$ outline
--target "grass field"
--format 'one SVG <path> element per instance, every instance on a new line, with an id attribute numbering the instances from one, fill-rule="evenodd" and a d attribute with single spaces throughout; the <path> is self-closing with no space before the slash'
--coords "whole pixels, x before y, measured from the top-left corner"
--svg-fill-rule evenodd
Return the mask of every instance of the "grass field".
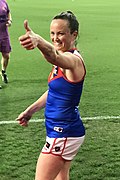
<path id="1" fill-rule="evenodd" d="M 47 78 L 52 66 L 45 61 L 38 50 L 30 51 L 23 50 L 17 38 L 24 33 L 23 23 L 24 19 L 28 19 L 30 25 L 33 30 L 38 33 L 46 39 L 49 40 L 49 25 L 53 16 L 59 12 L 66 10 L 72 10 L 76 15 L 80 22 L 80 37 L 78 46 L 85 61 L 87 72 L 80 108 L 81 114 L 86 130 L 86 139 L 84 144 L 73 162 L 70 174 L 70 180 L 120 180 L 120 59 L 120 40 L 119 36 L 120 24 L 120 0 L 97 0 L 73 0 L 60 1 L 54 0 L 35 0 L 34 2 L 31 0 L 8 0 L 9 5 L 12 13 L 13 24 L 10 30 L 11 43 L 12 47 L 11 60 L 7 71 L 9 78 L 9 84 L 5 85 L 0 81 L 3 87 L 0 91 L 0 180 L 34 180 L 35 168 L 39 152 L 43 145 L 45 140 L 45 131 L 44 122 L 31 122 L 27 128 L 20 127 L 17 123 L 13 123 L 20 112 L 24 110 L 29 105 L 39 98 L 39 97 L 47 88 Z M 44 119 L 44 112 L 40 111 L 33 116 L 33 119 Z"/>

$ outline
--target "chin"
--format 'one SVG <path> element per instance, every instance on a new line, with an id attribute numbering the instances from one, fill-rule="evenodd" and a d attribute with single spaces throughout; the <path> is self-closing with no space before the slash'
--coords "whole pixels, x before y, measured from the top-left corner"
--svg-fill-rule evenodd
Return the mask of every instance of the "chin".
<path id="1" fill-rule="evenodd" d="M 55 47 L 56 50 L 64 52 L 65 51 L 64 48 L 60 47 Z"/>

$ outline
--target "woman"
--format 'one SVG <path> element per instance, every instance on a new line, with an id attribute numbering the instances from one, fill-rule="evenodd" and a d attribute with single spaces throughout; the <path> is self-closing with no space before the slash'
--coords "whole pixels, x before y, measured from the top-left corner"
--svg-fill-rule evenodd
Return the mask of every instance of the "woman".
<path id="1" fill-rule="evenodd" d="M 50 35 L 53 45 L 37 34 L 34 33 L 30 28 L 27 21 L 24 22 L 24 26 L 26 30 L 26 34 L 19 38 L 21 44 L 25 49 L 29 50 L 33 49 L 37 47 L 49 63 L 53 64 L 53 68 L 49 76 L 48 80 L 48 84 L 49 88 L 36 102 L 31 105 L 23 112 L 19 115 L 17 119 L 20 125 L 25 126 L 29 123 L 28 122 L 34 113 L 45 107 L 45 120 L 47 137 L 46 138 L 46 142 L 38 159 L 36 170 L 36 175 L 35 180 L 69 180 L 69 171 L 71 162 L 76 155 L 80 147 L 84 140 L 85 134 L 85 129 L 82 122 L 79 112 L 78 107 L 80 100 L 85 74 L 86 72 L 82 57 L 76 48 L 76 40 L 78 36 L 79 24 L 74 14 L 70 11 L 66 11 L 59 14 L 53 18 L 50 27 Z"/>
<path id="2" fill-rule="evenodd" d="M 6 83 L 8 83 L 8 78 L 6 72 L 10 56 L 11 48 L 9 35 L 8 31 L 8 27 L 11 26 L 12 22 L 12 19 L 10 11 L 7 3 L 6 0 L 0 0 L 0 51 L 2 54 L 1 65 L 2 73 L 1 71 L 2 80 Z"/>

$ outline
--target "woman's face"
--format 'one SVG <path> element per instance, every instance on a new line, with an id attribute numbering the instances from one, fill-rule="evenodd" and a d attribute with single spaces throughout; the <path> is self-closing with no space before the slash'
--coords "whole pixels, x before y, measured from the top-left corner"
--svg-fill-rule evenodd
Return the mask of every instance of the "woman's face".
<path id="1" fill-rule="evenodd" d="M 66 20 L 59 19 L 55 19 L 53 20 L 52 21 L 50 27 L 50 36 L 53 44 L 56 49 L 56 50 L 64 52 L 70 49 L 74 48 L 74 44 L 75 38 L 76 38 L 74 33 L 71 34 L 70 31 L 70 29 L 68 25 L 68 21 Z"/>

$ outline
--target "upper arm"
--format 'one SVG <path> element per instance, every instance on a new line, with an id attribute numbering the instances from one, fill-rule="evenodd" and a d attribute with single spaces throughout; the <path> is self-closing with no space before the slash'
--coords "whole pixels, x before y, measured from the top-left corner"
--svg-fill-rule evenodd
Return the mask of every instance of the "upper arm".
<path id="1" fill-rule="evenodd" d="M 67 52 L 63 53 L 58 53 L 58 57 L 55 59 L 54 64 L 62 68 L 63 70 L 63 72 L 67 79 L 73 82 L 77 82 L 82 80 L 84 77 L 86 72 L 83 60 L 81 56 L 79 55 L 80 56 L 70 53 L 71 52 Z"/>

